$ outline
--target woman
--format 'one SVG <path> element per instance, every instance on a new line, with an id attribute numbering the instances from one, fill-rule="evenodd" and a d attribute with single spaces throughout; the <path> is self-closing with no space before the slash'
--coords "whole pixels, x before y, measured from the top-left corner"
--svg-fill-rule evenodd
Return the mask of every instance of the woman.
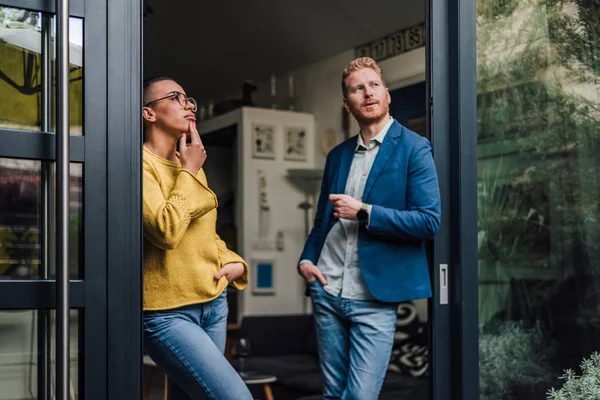
<path id="1" fill-rule="evenodd" d="M 144 124 L 143 171 L 144 283 L 144 349 L 169 378 L 169 399 L 253 399 L 247 387 L 223 355 L 226 341 L 227 307 L 226 291 L 228 284 L 242 290 L 247 285 L 247 265 L 241 257 L 229 250 L 216 233 L 217 198 L 209 188 L 202 168 L 207 156 L 195 124 L 196 102 L 187 97 L 181 86 L 170 78 L 162 77 L 144 81 Z"/>

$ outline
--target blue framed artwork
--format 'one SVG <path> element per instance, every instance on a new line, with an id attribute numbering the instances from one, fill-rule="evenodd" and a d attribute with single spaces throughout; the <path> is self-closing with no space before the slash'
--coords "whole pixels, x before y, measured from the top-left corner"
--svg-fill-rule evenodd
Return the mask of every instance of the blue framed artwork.
<path id="1" fill-rule="evenodd" d="M 251 273 L 252 277 L 252 290 L 254 294 L 275 295 L 274 276 L 274 260 L 270 259 L 257 259 L 253 260 Z"/>

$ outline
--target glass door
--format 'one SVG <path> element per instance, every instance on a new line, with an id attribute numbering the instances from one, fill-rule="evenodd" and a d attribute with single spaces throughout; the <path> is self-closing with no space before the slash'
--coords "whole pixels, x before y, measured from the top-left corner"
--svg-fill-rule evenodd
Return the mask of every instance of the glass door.
<path id="1" fill-rule="evenodd" d="M 139 47 L 135 41 L 135 29 L 139 29 L 139 13 L 129 8 L 136 2 L 70 0 L 70 12 L 62 19 L 68 22 L 68 37 L 58 21 L 59 3 L 36 0 L 0 0 L 0 399 L 79 399 L 138 398 L 141 384 L 140 287 L 141 231 L 135 227 L 139 224 L 140 177 L 134 165 L 139 165 L 139 117 L 129 112 L 139 104 Z M 132 30 L 131 42 L 108 44 L 111 35 L 123 35 L 126 28 Z M 61 77 L 61 56 L 68 47 L 68 65 Z M 68 141 L 60 140 L 63 127 L 68 127 Z M 112 57 L 114 70 L 108 70 L 109 54 L 120 54 Z M 61 101 L 68 92 L 68 110 Z M 108 84 L 111 78 L 118 83 L 118 89 Z M 63 168 L 56 165 L 63 155 Z M 130 130 L 124 130 L 122 124 L 130 124 Z M 109 215 L 109 203 L 116 210 Z M 121 152 L 131 152 L 124 158 Z"/>
<path id="2" fill-rule="evenodd" d="M 28 398 L 45 399 L 56 395 L 57 369 L 56 334 L 57 328 L 56 296 L 57 262 L 57 201 L 56 130 L 56 69 L 56 14 L 0 5 L 0 193 L 0 310 L 0 388 L 0 399 Z M 83 18 L 71 17 L 69 21 L 70 35 L 69 84 L 70 103 L 69 120 L 73 145 L 77 148 L 71 153 L 68 206 L 69 237 L 68 273 L 71 281 L 71 306 L 67 323 L 70 330 L 67 390 L 70 398 L 80 398 L 82 386 L 83 338 L 85 311 L 82 287 L 85 271 L 84 231 L 85 215 L 84 199 L 83 106 L 84 65 L 83 60 Z"/>
<path id="3" fill-rule="evenodd" d="M 477 136 L 478 262 L 480 381 L 482 398 L 512 400 L 546 398 L 594 398 L 600 388 L 594 381 L 600 343 L 600 254 L 598 250 L 599 226 L 600 165 L 597 151 L 600 147 L 600 66 L 599 58 L 600 6 L 598 2 L 569 0 L 548 2 L 533 0 L 477 2 L 477 61 L 479 73 L 477 80 L 478 130 Z M 559 379 L 572 369 L 569 380 Z"/>

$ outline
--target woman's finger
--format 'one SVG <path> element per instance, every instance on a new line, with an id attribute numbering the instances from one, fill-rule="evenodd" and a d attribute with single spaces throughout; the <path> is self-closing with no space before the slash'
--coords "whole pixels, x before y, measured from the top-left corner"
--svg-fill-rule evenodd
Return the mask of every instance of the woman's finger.
<path id="1" fill-rule="evenodd" d="M 202 143 L 198 132 L 196 128 L 195 121 L 190 121 L 189 126 L 189 131 L 191 138 L 191 143 L 194 144 L 200 144 Z"/>

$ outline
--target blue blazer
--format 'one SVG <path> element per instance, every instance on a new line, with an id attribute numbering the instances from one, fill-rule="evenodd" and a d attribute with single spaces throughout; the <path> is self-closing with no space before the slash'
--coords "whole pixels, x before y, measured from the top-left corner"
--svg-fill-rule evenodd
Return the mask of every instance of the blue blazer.
<path id="1" fill-rule="evenodd" d="M 441 213 L 438 181 L 429 141 L 394 121 L 384 139 L 379 150 L 367 180 L 363 195 L 363 202 L 372 205 L 368 229 L 360 229 L 358 237 L 358 255 L 364 281 L 371 294 L 378 300 L 385 302 L 399 302 L 432 296 L 425 242 L 434 238 L 439 228 Z M 327 157 L 314 224 L 300 258 L 311 260 L 316 266 L 328 232 L 337 220 L 333 215 L 333 207 L 328 198 L 330 194 L 344 194 L 358 136 L 354 136 L 334 148 Z"/>

